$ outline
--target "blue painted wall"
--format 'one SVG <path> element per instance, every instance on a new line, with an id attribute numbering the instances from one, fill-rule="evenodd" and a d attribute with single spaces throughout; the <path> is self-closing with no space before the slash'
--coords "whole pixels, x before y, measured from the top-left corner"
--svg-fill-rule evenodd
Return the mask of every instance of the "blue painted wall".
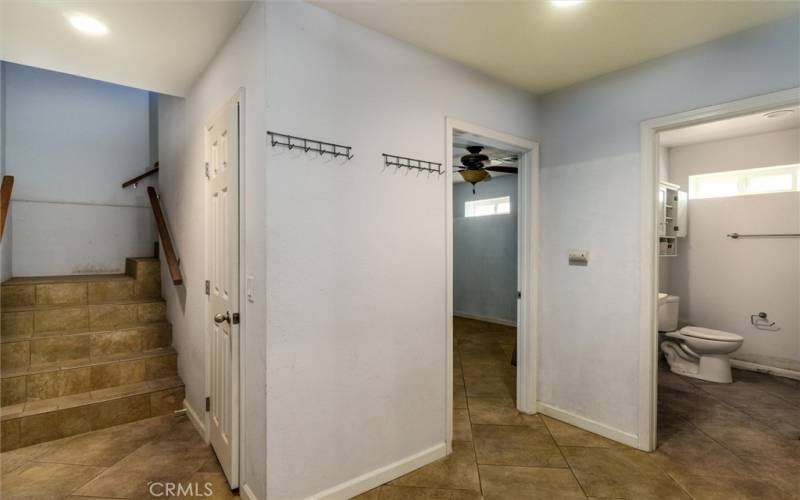
<path id="1" fill-rule="evenodd" d="M 515 322 L 517 311 L 517 176 L 510 175 L 494 178 L 489 182 L 476 184 L 476 195 L 472 194 L 472 185 L 468 183 L 454 183 L 453 202 L 454 224 L 453 228 L 454 258 L 454 313 Z M 464 218 L 464 205 L 466 201 L 501 197 L 511 196 L 511 214 Z"/>

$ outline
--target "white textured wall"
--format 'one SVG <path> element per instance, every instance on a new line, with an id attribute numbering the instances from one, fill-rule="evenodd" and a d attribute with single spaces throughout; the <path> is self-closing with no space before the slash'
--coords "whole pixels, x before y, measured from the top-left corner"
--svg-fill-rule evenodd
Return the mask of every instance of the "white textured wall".
<path id="1" fill-rule="evenodd" d="M 643 300 L 652 300 L 640 293 L 640 121 L 745 97 L 763 94 L 800 85 L 800 24 L 795 17 L 725 38 L 599 78 L 542 98 L 543 154 L 542 187 L 542 290 L 539 386 L 540 400 L 633 435 L 637 435 L 639 375 L 640 309 Z M 588 267 L 572 267 L 567 264 L 568 248 L 586 248 L 592 253 Z"/>
<path id="2" fill-rule="evenodd" d="M 800 239 L 782 239 L 732 240 L 724 236 L 729 233 L 800 233 L 800 193 L 783 193 L 710 199 L 688 200 L 689 236 L 679 240 L 678 252 L 662 290 L 681 297 L 680 316 L 684 322 L 736 333 L 746 338 L 744 344 L 733 356 L 737 358 L 777 367 L 800 370 Z M 797 129 L 670 148 L 670 181 L 688 187 L 689 175 L 800 163 L 800 135 Z M 750 322 L 750 315 L 766 311 L 771 320 L 778 323 L 780 331 L 772 332 L 756 329 Z"/>
<path id="3" fill-rule="evenodd" d="M 14 234 L 12 246 L 13 276 L 75 274 L 124 271 L 125 257 L 151 255 L 155 239 L 152 215 L 148 217 L 145 187 L 150 180 L 143 182 L 137 190 L 120 188 L 122 182 L 145 171 L 150 163 L 148 92 L 140 90 L 10 63 L 3 63 L 5 87 L 5 150 L 6 174 L 15 176 L 12 207 Z"/>
<path id="4" fill-rule="evenodd" d="M 476 185 L 476 194 L 472 193 L 473 186 L 467 182 L 455 183 L 453 187 L 453 289 L 454 313 L 516 323 L 517 312 L 517 176 L 496 176 L 490 181 Z M 511 196 L 511 214 L 464 218 L 465 202 L 504 196 Z"/>
<path id="5" fill-rule="evenodd" d="M 178 362 L 180 375 L 186 385 L 186 401 L 200 417 L 204 417 L 206 354 L 206 338 L 204 282 L 206 278 L 204 207 L 205 182 L 204 171 L 205 127 L 220 109 L 243 87 L 244 91 L 244 142 L 242 175 L 245 183 L 242 235 L 245 242 L 245 275 L 241 277 L 242 285 L 248 275 L 254 277 L 254 303 L 241 299 L 242 327 L 240 331 L 244 368 L 247 374 L 241 382 L 241 395 L 243 403 L 241 485 L 246 486 L 260 499 L 265 498 L 266 487 L 265 356 L 265 243 L 264 166 L 265 136 L 264 113 L 265 108 L 264 69 L 265 27 L 263 3 L 256 2 L 184 99 L 165 96 L 159 98 L 159 143 L 161 166 L 159 189 L 183 272 L 185 286 L 175 287 L 171 285 L 163 265 L 163 283 L 168 306 L 168 317 L 173 324 L 174 344 L 179 353 Z"/>
<path id="6" fill-rule="evenodd" d="M 537 102 L 533 97 L 307 4 L 290 2 L 267 4 L 267 129 L 353 146 L 354 158 L 350 162 L 278 147 L 267 150 L 267 369 L 268 497 L 291 500 L 317 493 L 445 442 L 445 189 L 445 177 L 384 167 L 381 152 L 444 162 L 446 115 L 524 137 L 537 138 Z"/>

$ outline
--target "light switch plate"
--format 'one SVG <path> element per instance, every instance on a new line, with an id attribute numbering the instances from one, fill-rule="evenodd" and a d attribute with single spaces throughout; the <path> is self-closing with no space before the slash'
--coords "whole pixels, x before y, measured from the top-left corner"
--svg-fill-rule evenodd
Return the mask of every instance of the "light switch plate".
<path id="1" fill-rule="evenodd" d="M 569 257 L 568 259 L 569 265 L 582 266 L 587 266 L 589 258 L 589 251 L 582 249 L 569 249 Z"/>
<path id="2" fill-rule="evenodd" d="M 254 301 L 254 276 L 246 276 L 246 294 L 248 302 L 253 303 Z"/>

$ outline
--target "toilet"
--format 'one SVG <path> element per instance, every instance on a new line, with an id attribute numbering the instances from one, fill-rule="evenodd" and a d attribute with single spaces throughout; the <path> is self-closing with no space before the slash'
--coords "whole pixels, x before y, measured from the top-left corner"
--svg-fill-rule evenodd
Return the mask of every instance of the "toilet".
<path id="1" fill-rule="evenodd" d="M 677 330 L 680 297 L 659 293 L 658 299 L 658 331 L 664 333 L 666 338 L 660 345 L 661 350 L 665 355 L 672 372 L 689 377 L 720 383 L 731 383 L 732 379 L 729 355 L 739 349 L 743 342 L 743 337 L 733 333 L 694 326 L 688 326 Z"/>

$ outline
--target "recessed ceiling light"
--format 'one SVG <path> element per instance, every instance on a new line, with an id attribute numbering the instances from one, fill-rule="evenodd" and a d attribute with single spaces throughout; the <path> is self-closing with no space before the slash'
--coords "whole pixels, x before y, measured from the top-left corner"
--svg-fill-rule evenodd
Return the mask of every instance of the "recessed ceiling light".
<path id="1" fill-rule="evenodd" d="M 794 109 L 785 109 L 781 110 L 778 110 L 766 113 L 763 116 L 766 118 L 776 118 L 785 117 L 790 115 L 794 113 Z"/>
<path id="2" fill-rule="evenodd" d="M 66 14 L 67 19 L 74 28 L 86 34 L 98 36 L 107 34 L 108 30 L 106 25 L 93 17 L 79 13 Z"/>
<path id="3" fill-rule="evenodd" d="M 584 3 L 584 0 L 551 0 L 551 2 L 554 6 L 562 8 L 567 8 L 576 6 Z"/>

